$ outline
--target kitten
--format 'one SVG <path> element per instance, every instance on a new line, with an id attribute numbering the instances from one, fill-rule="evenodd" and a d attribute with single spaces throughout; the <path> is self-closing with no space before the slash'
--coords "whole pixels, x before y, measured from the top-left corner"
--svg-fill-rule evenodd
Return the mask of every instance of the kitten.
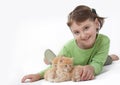
<path id="1" fill-rule="evenodd" d="M 73 67 L 73 62 L 72 58 L 67 58 L 69 57 L 60 56 L 62 57 L 57 57 L 53 59 L 52 64 L 52 68 L 45 72 L 44 78 L 49 81 L 56 82 L 60 82 L 67 81 L 71 80 L 71 74 Z"/>
<path id="2" fill-rule="evenodd" d="M 49 69 L 45 72 L 44 79 L 48 81 L 55 82 L 61 82 L 68 81 L 72 80 L 72 81 L 76 82 L 80 81 L 80 71 L 82 67 L 81 65 L 75 66 L 73 66 L 73 60 L 74 59 L 63 56 L 58 56 L 60 57 L 55 57 L 52 62 L 52 68 Z"/>

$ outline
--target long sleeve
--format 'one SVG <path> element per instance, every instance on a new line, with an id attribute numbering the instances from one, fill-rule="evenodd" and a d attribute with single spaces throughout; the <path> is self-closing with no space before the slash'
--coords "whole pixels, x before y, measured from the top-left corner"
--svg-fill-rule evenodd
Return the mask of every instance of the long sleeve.
<path id="1" fill-rule="evenodd" d="M 108 37 L 107 37 L 103 39 L 102 38 L 98 40 L 101 41 L 101 42 L 96 45 L 100 45 L 95 47 L 99 47 L 94 49 L 97 51 L 92 54 L 92 58 L 90 59 L 91 61 L 90 60 L 89 65 L 92 65 L 94 67 L 95 71 L 95 75 L 99 74 L 101 72 L 105 62 L 108 56 L 109 49 L 110 41 Z"/>

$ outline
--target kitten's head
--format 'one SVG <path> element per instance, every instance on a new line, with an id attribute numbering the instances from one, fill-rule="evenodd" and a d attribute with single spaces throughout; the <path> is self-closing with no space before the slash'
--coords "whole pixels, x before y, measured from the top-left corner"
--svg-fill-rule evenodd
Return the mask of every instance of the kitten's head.
<path id="1" fill-rule="evenodd" d="M 73 66 L 73 59 L 68 57 L 62 56 L 58 59 L 57 68 L 60 70 L 62 70 L 66 72 L 70 72 L 72 70 Z"/>

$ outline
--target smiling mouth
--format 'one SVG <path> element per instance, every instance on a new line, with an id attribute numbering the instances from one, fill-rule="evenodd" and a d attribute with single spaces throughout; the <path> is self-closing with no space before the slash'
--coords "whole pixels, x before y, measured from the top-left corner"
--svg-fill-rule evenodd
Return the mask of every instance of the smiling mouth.
<path id="1" fill-rule="evenodd" d="M 91 38 L 89 36 L 88 38 L 82 39 L 83 41 L 87 41 Z"/>

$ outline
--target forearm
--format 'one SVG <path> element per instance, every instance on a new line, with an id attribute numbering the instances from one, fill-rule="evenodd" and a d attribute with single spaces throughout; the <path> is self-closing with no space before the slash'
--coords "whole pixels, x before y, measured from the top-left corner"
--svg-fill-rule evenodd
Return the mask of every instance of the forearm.
<path id="1" fill-rule="evenodd" d="M 94 74 L 97 75 L 101 73 L 103 66 L 102 64 L 96 63 L 92 63 L 90 64 L 94 69 Z"/>

